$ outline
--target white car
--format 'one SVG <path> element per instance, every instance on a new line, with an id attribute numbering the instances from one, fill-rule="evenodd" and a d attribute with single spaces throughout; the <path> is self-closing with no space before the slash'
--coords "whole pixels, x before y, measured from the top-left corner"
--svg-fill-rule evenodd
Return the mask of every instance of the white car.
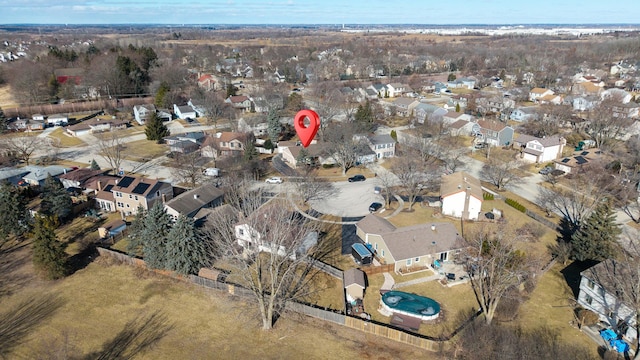
<path id="1" fill-rule="evenodd" d="M 269 184 L 281 184 L 283 181 L 284 180 L 280 177 L 272 177 L 265 180 L 265 182 Z"/>

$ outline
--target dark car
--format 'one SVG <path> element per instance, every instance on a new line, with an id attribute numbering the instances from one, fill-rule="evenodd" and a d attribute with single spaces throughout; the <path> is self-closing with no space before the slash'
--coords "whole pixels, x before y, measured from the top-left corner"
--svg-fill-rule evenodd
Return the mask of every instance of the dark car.
<path id="1" fill-rule="evenodd" d="M 349 182 L 352 182 L 365 181 L 366 179 L 364 175 L 358 174 L 359 175 L 355 175 L 349 178 L 348 179 Z"/>
<path id="2" fill-rule="evenodd" d="M 378 210 L 382 207 L 382 204 L 378 202 L 374 202 L 369 206 L 369 210 L 370 212 L 374 212 Z"/>

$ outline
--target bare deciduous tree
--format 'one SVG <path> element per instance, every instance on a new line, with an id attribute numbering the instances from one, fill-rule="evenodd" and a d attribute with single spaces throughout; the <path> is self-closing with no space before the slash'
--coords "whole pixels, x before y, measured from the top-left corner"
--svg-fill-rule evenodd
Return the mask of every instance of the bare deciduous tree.
<path id="1" fill-rule="evenodd" d="M 500 301 L 519 285 L 525 282 L 531 274 L 531 260 L 526 257 L 524 253 L 514 247 L 515 236 L 509 232 L 505 226 L 500 226 L 494 233 L 486 227 L 482 228 L 476 232 L 467 236 L 466 265 L 469 272 L 472 287 L 477 301 L 484 314 L 487 325 L 491 324 Z"/>
<path id="2" fill-rule="evenodd" d="M 326 141 L 328 145 L 325 151 L 328 156 L 332 157 L 335 161 L 342 169 L 342 174 L 345 175 L 347 171 L 356 165 L 359 155 L 359 150 L 367 146 L 360 141 L 357 137 L 354 137 L 355 133 L 354 125 L 350 123 L 344 123 L 346 124 L 335 125 L 327 129 L 326 134 Z"/>
<path id="3" fill-rule="evenodd" d="M 406 156 L 404 157 L 397 158 L 392 167 L 392 172 L 397 176 L 398 182 L 408 197 L 409 210 L 411 210 L 418 196 L 422 193 L 425 188 L 430 187 L 429 185 L 436 180 L 434 175 L 429 174 L 438 174 L 437 172 L 428 170 L 424 163 L 415 157 Z"/>
<path id="4" fill-rule="evenodd" d="M 23 136 L 5 137 L 2 141 L 1 146 L 9 153 L 13 154 L 18 159 L 24 161 L 28 165 L 33 154 L 40 149 L 46 148 L 49 142 L 47 138 L 38 137 L 37 134 L 28 133 Z"/>
<path id="5" fill-rule="evenodd" d="M 99 155 L 106 161 L 114 172 L 118 172 L 124 159 L 126 146 L 120 134 L 116 132 L 112 131 L 103 133 L 95 134 L 95 136 L 98 140 L 97 146 L 99 151 Z"/>
<path id="6" fill-rule="evenodd" d="M 607 149 L 611 147 L 617 138 L 621 137 L 628 130 L 629 126 L 633 124 L 633 119 L 629 117 L 620 110 L 625 107 L 620 98 L 614 96 L 605 98 L 602 102 L 589 113 L 589 125 L 586 132 L 596 141 L 596 146 L 600 148 Z"/>
<path id="7" fill-rule="evenodd" d="M 496 186 L 499 190 L 503 189 L 506 185 L 517 183 L 520 179 L 519 175 L 514 170 L 519 166 L 519 162 L 516 160 L 507 160 L 493 157 L 488 159 L 486 163 L 483 166 L 480 174 L 482 178 Z"/>
<path id="8" fill-rule="evenodd" d="M 228 202 L 236 208 L 236 213 L 245 214 L 235 226 L 236 222 L 224 215 L 213 218 L 209 223 L 210 233 L 219 247 L 223 258 L 232 268 L 232 274 L 239 276 L 241 284 L 249 290 L 255 299 L 262 323 L 262 328 L 266 330 L 271 329 L 284 310 L 288 301 L 305 299 L 314 290 L 310 283 L 317 273 L 313 265 L 316 258 L 322 256 L 322 243 L 307 250 L 308 241 L 318 231 L 318 224 L 296 213 L 292 210 L 287 202 L 274 200 L 263 205 L 260 193 L 248 191 L 248 186 L 240 185 L 228 190 L 225 196 Z"/>
<path id="9" fill-rule="evenodd" d="M 171 175 L 179 182 L 183 183 L 190 187 L 194 187 L 201 183 L 205 176 L 203 173 L 203 168 L 201 165 L 201 158 L 197 152 L 193 152 L 188 154 L 175 153 L 172 163 Z"/>
<path id="10" fill-rule="evenodd" d="M 299 196 L 304 203 L 315 200 L 319 200 L 329 198 L 337 195 L 339 191 L 332 183 L 325 179 L 318 177 L 317 173 L 312 167 L 306 167 L 305 172 L 302 177 L 294 183 L 297 195 Z"/>

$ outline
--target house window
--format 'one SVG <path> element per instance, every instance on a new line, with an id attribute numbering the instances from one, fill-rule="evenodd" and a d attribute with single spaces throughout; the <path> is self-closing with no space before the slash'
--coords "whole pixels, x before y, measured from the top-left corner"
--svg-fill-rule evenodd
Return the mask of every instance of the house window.
<path id="1" fill-rule="evenodd" d="M 590 295 L 586 294 L 585 297 L 585 303 L 589 304 L 587 305 L 592 305 L 593 299 Z"/>
<path id="2" fill-rule="evenodd" d="M 593 289 L 595 288 L 595 282 L 589 279 L 588 278 L 588 282 L 587 284 L 588 288 Z"/>
<path id="3" fill-rule="evenodd" d="M 122 193 L 120 192 L 115 192 L 116 197 L 122 197 Z"/>
<path id="4" fill-rule="evenodd" d="M 130 204 L 126 204 L 126 207 L 129 208 L 130 208 Z"/>
<path id="5" fill-rule="evenodd" d="M 136 195 L 135 194 L 134 198 L 137 202 L 138 199 L 138 196 Z"/>
<path id="6" fill-rule="evenodd" d="M 120 202 L 117 202 L 117 206 L 120 207 L 124 207 L 124 204 Z"/>
<path id="7" fill-rule="evenodd" d="M 376 242 L 374 245 L 374 249 L 377 250 L 378 250 L 378 245 Z"/>
<path id="8" fill-rule="evenodd" d="M 421 258 L 417 257 L 414 259 L 414 263 L 415 261 L 416 263 L 420 261 L 420 259 Z"/>
<path id="9" fill-rule="evenodd" d="M 383 249 L 381 252 L 381 256 L 384 257 L 385 256 L 385 252 Z"/>
<path id="10" fill-rule="evenodd" d="M 132 199 L 132 195 L 130 193 L 129 195 L 129 199 Z"/>
<path id="11" fill-rule="evenodd" d="M 407 259 L 406 261 L 406 265 L 409 266 L 412 264 L 412 259 Z"/>
<path id="12" fill-rule="evenodd" d="M 241 236 L 245 235 L 244 234 L 244 230 L 242 229 L 238 229 L 238 234 Z"/>

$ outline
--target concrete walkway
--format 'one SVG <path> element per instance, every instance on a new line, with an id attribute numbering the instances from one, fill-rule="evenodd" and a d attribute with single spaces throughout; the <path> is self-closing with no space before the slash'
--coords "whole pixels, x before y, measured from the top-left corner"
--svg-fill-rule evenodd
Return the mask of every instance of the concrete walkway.
<path id="1" fill-rule="evenodd" d="M 392 276 L 387 272 L 385 272 L 384 274 L 383 272 L 384 280 L 384 281 L 380 289 L 381 291 L 383 290 L 387 290 L 389 291 L 393 289 L 395 284 L 395 282 Z"/>
<path id="2" fill-rule="evenodd" d="M 438 280 L 443 276 L 437 273 L 436 274 L 426 277 L 416 279 L 404 282 L 398 283 L 397 283 L 392 287 L 395 289 L 412 285 L 431 281 Z"/>

